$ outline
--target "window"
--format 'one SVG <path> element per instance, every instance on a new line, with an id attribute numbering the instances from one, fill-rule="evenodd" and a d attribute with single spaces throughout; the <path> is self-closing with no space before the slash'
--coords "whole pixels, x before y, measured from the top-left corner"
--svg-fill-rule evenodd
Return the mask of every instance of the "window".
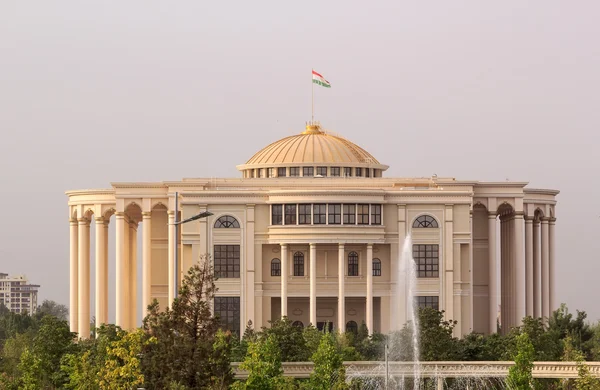
<path id="1" fill-rule="evenodd" d="M 275 177 L 275 168 L 267 168 L 268 176 L 270 178 Z"/>
<path id="2" fill-rule="evenodd" d="M 234 217 L 230 216 L 220 216 L 222 217 L 218 218 L 214 225 L 214 228 L 240 228 L 239 222 Z"/>
<path id="3" fill-rule="evenodd" d="M 301 252 L 296 252 L 294 255 L 293 261 L 294 265 L 294 276 L 304 276 L 304 254 Z"/>
<path id="4" fill-rule="evenodd" d="M 290 205 L 285 205 L 285 225 L 295 225 L 296 223 L 296 207 L 295 203 Z"/>
<path id="5" fill-rule="evenodd" d="M 432 308 L 435 310 L 439 310 L 439 297 L 437 296 L 416 296 L 416 303 L 419 308 L 423 308 L 428 307 Z"/>
<path id="6" fill-rule="evenodd" d="M 381 225 L 381 205 L 371 205 L 371 224 L 374 225 Z"/>
<path id="7" fill-rule="evenodd" d="M 434 277 L 439 277 L 439 245 L 435 244 L 436 245 L 413 244 L 413 256 L 416 266 L 417 277 L 423 277 L 427 278 Z"/>
<path id="8" fill-rule="evenodd" d="M 326 204 L 314 204 L 313 207 L 313 223 L 316 224 L 326 224 Z"/>
<path id="9" fill-rule="evenodd" d="M 346 324 L 346 332 L 351 332 L 356 334 L 358 331 L 358 326 L 356 322 L 354 321 L 348 321 Z"/>
<path id="10" fill-rule="evenodd" d="M 240 278 L 240 245 L 214 245 L 214 273 L 216 278 Z"/>
<path id="11" fill-rule="evenodd" d="M 370 172 L 371 174 L 371 170 L 370 168 L 366 168 L 365 171 L 365 177 L 369 177 L 371 176 Z"/>
<path id="12" fill-rule="evenodd" d="M 381 260 L 377 258 L 376 257 L 373 261 L 372 266 L 373 276 L 381 276 Z"/>
<path id="13" fill-rule="evenodd" d="M 271 276 L 281 276 L 281 264 L 280 259 L 276 258 L 273 258 L 271 262 Z"/>
<path id="14" fill-rule="evenodd" d="M 369 223 L 369 205 L 367 204 L 361 204 L 357 205 L 357 221 L 359 225 L 368 225 Z"/>
<path id="15" fill-rule="evenodd" d="M 359 167 L 355 168 L 355 176 L 360 177 L 362 177 L 362 168 L 357 168 Z"/>
<path id="16" fill-rule="evenodd" d="M 340 176 L 340 167 L 331 167 L 330 170 L 330 176 Z"/>
<path id="17" fill-rule="evenodd" d="M 382 173 L 381 175 L 382 171 L 379 169 L 374 169 L 374 175 L 372 176 L 377 177 L 382 177 Z"/>
<path id="18" fill-rule="evenodd" d="M 214 297 L 214 315 L 219 319 L 221 327 L 232 332 L 235 332 L 239 337 L 240 331 L 240 297 Z"/>
<path id="19" fill-rule="evenodd" d="M 292 326 L 300 328 L 303 328 L 304 326 L 302 322 L 300 321 L 294 321 L 292 324 Z"/>
<path id="20" fill-rule="evenodd" d="M 345 167 L 343 168 L 344 172 L 344 176 L 347 177 L 351 177 L 352 175 L 352 168 L 350 167 Z"/>
<path id="21" fill-rule="evenodd" d="M 348 276 L 359 276 L 358 256 L 357 252 L 353 252 L 355 251 L 349 253 L 348 258 Z"/>
<path id="22" fill-rule="evenodd" d="M 263 177 L 263 172 L 262 174 L 263 170 L 260 168 L 257 169 L 257 173 L 256 177 L 259 178 Z"/>
<path id="23" fill-rule="evenodd" d="M 303 167 L 303 176 L 308 177 L 310 177 L 314 176 L 314 167 Z"/>
<path id="24" fill-rule="evenodd" d="M 317 167 L 317 175 L 320 175 L 326 177 L 327 175 L 327 167 Z"/>
<path id="25" fill-rule="evenodd" d="M 327 321 L 325 322 L 317 322 L 317 329 L 320 331 L 326 331 L 330 333 L 333 331 L 333 326 L 332 322 Z"/>
<path id="26" fill-rule="evenodd" d="M 328 207 L 328 223 L 331 224 L 341 224 L 341 204 L 329 204 Z"/>
<path id="27" fill-rule="evenodd" d="M 412 227 L 415 228 L 437 228 L 439 227 L 438 223 L 436 219 L 428 215 L 420 215 L 414 222 Z"/>
<path id="28" fill-rule="evenodd" d="M 343 223 L 345 224 L 349 224 L 353 225 L 356 224 L 356 206 L 353 204 L 344 204 L 343 207 Z"/>
<path id="29" fill-rule="evenodd" d="M 282 219 L 283 205 L 279 204 L 275 204 L 273 205 L 272 206 L 272 225 L 282 225 Z"/>
<path id="30" fill-rule="evenodd" d="M 291 177 L 295 177 L 299 176 L 300 168 L 298 167 L 290 167 L 290 175 Z"/>
<path id="31" fill-rule="evenodd" d="M 278 177 L 286 177 L 286 168 L 284 167 L 280 167 L 278 168 L 277 169 L 277 173 Z"/>
<path id="32" fill-rule="evenodd" d="M 298 205 L 298 214 L 299 224 L 311 224 L 311 213 L 312 205 L 310 204 L 302 204 Z"/>

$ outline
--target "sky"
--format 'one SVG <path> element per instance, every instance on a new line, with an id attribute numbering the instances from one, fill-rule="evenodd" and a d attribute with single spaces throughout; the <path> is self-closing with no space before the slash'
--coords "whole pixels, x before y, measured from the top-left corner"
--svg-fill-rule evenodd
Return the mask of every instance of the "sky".
<path id="1" fill-rule="evenodd" d="M 0 272 L 24 275 L 41 286 L 40 298 L 69 303 L 69 229 L 66 190 L 110 187 L 111 181 L 174 181 L 186 177 L 241 177 L 236 167 L 272 141 L 300 132 L 311 115 L 311 68 L 331 81 L 332 89 L 315 89 L 315 118 L 326 128 L 348 138 L 389 166 L 387 177 L 454 177 L 460 180 L 527 181 L 531 187 L 558 189 L 556 300 L 566 303 L 571 311 L 585 310 L 591 321 L 599 321 L 600 227 L 598 157 L 600 118 L 600 3 L 596 1 L 469 1 L 435 2 L 393 1 L 210 2 L 192 1 L 91 1 L 31 2 L 0 0 L 0 202 L 3 218 L 0 228 Z M 114 248 L 111 243 L 111 268 L 114 272 Z M 114 291 L 110 291 L 110 306 L 114 306 Z"/>

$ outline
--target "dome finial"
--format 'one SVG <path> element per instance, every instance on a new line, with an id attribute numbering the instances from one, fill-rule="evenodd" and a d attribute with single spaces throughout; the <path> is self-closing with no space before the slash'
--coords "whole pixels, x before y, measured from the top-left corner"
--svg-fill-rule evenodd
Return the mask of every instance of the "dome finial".
<path id="1" fill-rule="evenodd" d="M 322 134 L 323 132 L 321 128 L 320 122 L 315 121 L 311 121 L 306 123 L 306 130 L 300 134 Z"/>

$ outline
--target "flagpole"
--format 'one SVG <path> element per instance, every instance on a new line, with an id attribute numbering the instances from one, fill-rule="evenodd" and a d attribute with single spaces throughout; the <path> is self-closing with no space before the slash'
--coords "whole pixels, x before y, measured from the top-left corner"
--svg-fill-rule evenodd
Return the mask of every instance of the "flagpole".
<path id="1" fill-rule="evenodd" d="M 314 122 L 314 88 L 313 73 L 314 69 L 311 69 L 311 75 L 312 93 L 312 106 L 311 110 L 312 122 L 311 124 L 315 123 Z"/>

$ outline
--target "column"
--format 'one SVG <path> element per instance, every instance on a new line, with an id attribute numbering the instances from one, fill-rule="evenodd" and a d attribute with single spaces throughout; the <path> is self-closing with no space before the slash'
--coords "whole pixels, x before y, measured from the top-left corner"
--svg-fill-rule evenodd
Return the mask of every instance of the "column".
<path id="1" fill-rule="evenodd" d="M 542 316 L 547 318 L 550 314 L 549 295 L 550 295 L 549 282 L 549 227 L 547 218 L 543 218 L 541 222 L 541 290 L 542 312 Z"/>
<path id="2" fill-rule="evenodd" d="M 152 258 L 151 233 L 152 229 L 151 224 L 151 212 L 143 212 L 142 215 L 142 278 L 142 314 L 144 317 L 147 313 L 147 307 L 152 303 L 151 294 L 151 264 Z"/>
<path id="3" fill-rule="evenodd" d="M 445 214 L 443 251 L 444 261 L 444 270 L 443 274 L 444 280 L 444 289 L 443 293 L 444 299 L 445 320 L 455 319 L 454 314 L 454 257 L 453 222 L 453 205 L 446 205 Z"/>
<path id="4" fill-rule="evenodd" d="M 69 223 L 70 227 L 70 299 L 69 303 L 70 325 L 70 332 L 78 332 L 78 223 L 76 219 L 70 219 Z"/>
<path id="5" fill-rule="evenodd" d="M 505 217 L 501 216 L 500 219 L 500 267 L 501 271 L 500 282 L 501 287 L 500 290 L 500 310 L 502 333 L 505 334 L 508 328 L 507 306 L 506 291 L 507 274 L 506 243 L 507 239 L 506 234 L 506 226 L 507 226 Z"/>
<path id="6" fill-rule="evenodd" d="M 338 331 L 341 333 L 345 331 L 345 323 L 346 325 L 345 316 L 346 311 L 345 308 L 345 260 L 344 252 L 345 246 L 340 243 L 338 247 Z"/>
<path id="7" fill-rule="evenodd" d="M 288 284 L 289 266 L 288 261 L 289 258 L 288 253 L 288 244 L 281 244 L 281 316 L 283 317 L 288 315 L 287 306 L 288 308 L 288 298 L 287 294 Z"/>
<path id="8" fill-rule="evenodd" d="M 107 239 L 105 226 L 107 222 L 101 217 L 95 217 L 96 240 L 95 255 L 96 283 L 95 303 L 96 317 L 96 327 L 98 327 L 102 324 L 106 324 L 108 321 L 107 303 L 108 299 L 108 287 L 107 283 L 108 279 L 107 270 L 107 266 L 108 258 L 106 250 L 106 245 Z"/>
<path id="9" fill-rule="evenodd" d="M 555 246 L 555 230 L 556 218 L 550 218 L 549 223 L 549 273 L 548 284 L 549 296 L 548 294 L 549 302 L 549 315 L 553 311 L 557 309 L 555 298 L 555 291 L 554 291 L 556 283 L 555 264 L 555 257 L 556 253 Z"/>
<path id="10" fill-rule="evenodd" d="M 246 207 L 246 241 L 247 245 L 245 245 L 246 259 L 244 266 L 245 282 L 245 288 L 242 292 L 241 300 L 243 303 L 244 322 L 242 325 L 243 328 L 250 320 L 254 325 L 255 321 L 255 281 L 256 261 L 262 261 L 262 257 L 255 257 L 255 204 L 248 204 Z"/>
<path id="11" fill-rule="evenodd" d="M 137 222 L 131 221 L 129 225 L 129 276 L 129 304 L 128 308 L 129 314 L 129 319 L 128 328 L 131 330 L 137 328 L 137 229 L 138 225 Z"/>
<path id="12" fill-rule="evenodd" d="M 515 315 L 514 320 L 514 325 L 519 325 L 521 324 L 526 312 L 526 270 L 524 246 L 524 224 L 523 215 L 522 212 L 515 214 L 513 222 L 513 233 L 514 253 L 515 255 L 513 263 L 515 267 L 515 284 L 516 302 L 514 311 Z"/>
<path id="13" fill-rule="evenodd" d="M 488 248 L 489 270 L 488 294 L 489 296 L 489 329 L 490 333 L 496 333 L 497 329 L 498 294 L 497 277 L 496 239 L 497 231 L 497 217 L 495 213 L 488 213 Z"/>
<path id="14" fill-rule="evenodd" d="M 128 300 L 126 286 L 126 266 L 127 256 L 125 246 L 125 216 L 123 212 L 115 212 L 116 232 L 115 238 L 116 254 L 116 268 L 115 273 L 116 295 L 116 314 L 115 319 L 116 325 L 125 328 L 127 319 L 125 309 L 125 301 Z"/>
<path id="15" fill-rule="evenodd" d="M 310 307 L 310 322 L 313 326 L 317 327 L 316 302 L 316 244 L 311 243 L 310 246 Z"/>
<path id="16" fill-rule="evenodd" d="M 373 332 L 373 266 L 372 268 L 373 260 L 373 244 L 367 244 L 367 280 L 366 303 L 366 325 L 370 336 Z"/>
<path id="17" fill-rule="evenodd" d="M 534 317 L 534 259 L 533 252 L 534 254 L 533 239 L 533 216 L 529 216 L 525 218 L 525 251 L 526 273 L 526 315 Z"/>
<path id="18" fill-rule="evenodd" d="M 168 213 L 168 224 L 169 222 L 168 231 L 168 306 L 171 307 L 173 302 L 175 293 L 174 289 L 175 267 L 174 260 L 175 262 L 175 224 L 174 226 L 175 218 L 174 211 L 170 210 Z"/>
<path id="19" fill-rule="evenodd" d="M 78 309 L 78 333 L 80 338 L 89 338 L 90 334 L 90 288 L 89 284 L 90 280 L 89 235 L 89 221 L 83 217 L 78 220 Z"/>
<path id="20" fill-rule="evenodd" d="M 534 317 L 537 318 L 541 317 L 540 292 L 540 282 L 541 262 L 540 239 L 540 221 L 534 219 L 533 228 L 533 309 Z"/>

